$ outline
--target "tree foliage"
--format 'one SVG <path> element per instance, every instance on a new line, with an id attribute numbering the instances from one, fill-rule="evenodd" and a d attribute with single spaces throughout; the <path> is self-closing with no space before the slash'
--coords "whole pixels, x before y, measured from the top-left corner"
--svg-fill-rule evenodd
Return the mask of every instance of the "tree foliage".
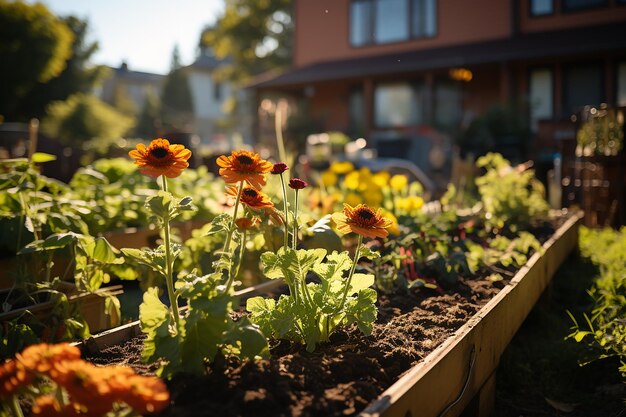
<path id="1" fill-rule="evenodd" d="M 19 104 L 17 111 L 17 116 L 24 119 L 43 116 L 46 106 L 53 101 L 64 100 L 73 94 L 81 92 L 85 93 L 91 91 L 95 85 L 107 74 L 108 68 L 101 65 L 89 65 L 89 61 L 98 48 L 98 42 L 88 43 L 86 39 L 88 32 L 88 22 L 73 16 L 68 16 L 62 20 L 74 34 L 74 40 L 72 44 L 72 55 L 66 62 L 65 68 L 58 76 L 46 82 L 38 82 Z"/>
<path id="2" fill-rule="evenodd" d="M 114 141 L 126 133 L 133 126 L 134 120 L 122 114 L 95 96 L 89 94 L 80 93 L 70 96 L 66 101 L 58 101 L 51 103 L 47 109 L 47 114 L 42 123 L 42 129 L 45 133 L 58 138 L 62 142 L 70 145 L 83 148 L 87 147 L 94 148 L 99 151 L 104 151 Z"/>
<path id="3" fill-rule="evenodd" d="M 230 62 L 220 68 L 220 75 L 236 83 L 246 82 L 251 76 L 270 70 L 283 68 L 291 63 L 293 30 L 292 7 L 292 0 L 226 0 L 224 13 L 217 21 L 215 25 L 204 30 L 201 39 L 201 46 L 212 48 L 216 56 L 221 59 L 229 58 Z"/>
<path id="4" fill-rule="evenodd" d="M 0 112 L 6 119 L 12 119 L 16 117 L 15 111 L 17 103 L 38 83 L 44 83 L 58 76 L 63 70 L 72 52 L 71 47 L 74 37 L 67 25 L 53 14 L 42 4 L 30 4 L 5 0 L 0 0 L 0 54 L 4 63 L 0 67 Z"/>
<path id="5" fill-rule="evenodd" d="M 171 69 L 164 82 L 161 98 L 161 110 L 163 122 L 167 128 L 174 129 L 181 129 L 187 122 L 191 120 L 193 113 L 193 104 L 187 75 L 181 65 L 179 59 L 178 47 L 175 47 L 172 54 L 172 60 Z"/>

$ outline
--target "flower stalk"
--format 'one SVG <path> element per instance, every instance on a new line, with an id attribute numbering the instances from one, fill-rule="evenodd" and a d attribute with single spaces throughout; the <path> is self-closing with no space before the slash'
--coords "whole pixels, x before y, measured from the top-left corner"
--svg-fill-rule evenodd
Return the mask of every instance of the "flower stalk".
<path id="1" fill-rule="evenodd" d="M 175 325 L 175 330 L 177 333 L 179 329 L 180 317 L 178 307 L 178 303 L 173 283 L 173 261 L 171 251 L 170 221 L 169 214 L 165 214 L 163 218 L 164 241 L 166 261 L 166 283 L 171 312 L 173 316 Z M 167 180 L 165 175 L 162 175 L 162 188 L 164 192 L 167 192 Z"/>
<path id="2" fill-rule="evenodd" d="M 223 249 L 224 254 L 225 253 L 230 250 L 230 245 L 235 228 L 235 223 L 238 210 L 242 194 L 244 187 L 244 181 L 240 181 L 238 190 L 235 202 L 233 214 L 231 222 Z M 225 291 L 227 293 L 229 292 L 234 280 L 232 269 L 227 271 L 228 276 L 226 284 Z"/>

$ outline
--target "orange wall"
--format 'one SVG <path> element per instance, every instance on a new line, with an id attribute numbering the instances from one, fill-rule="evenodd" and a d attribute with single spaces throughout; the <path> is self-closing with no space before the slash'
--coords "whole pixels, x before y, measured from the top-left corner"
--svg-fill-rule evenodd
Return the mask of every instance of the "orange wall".
<path id="1" fill-rule="evenodd" d="M 349 117 L 349 85 L 344 82 L 334 82 L 330 83 L 316 84 L 314 94 L 309 98 L 310 112 L 314 120 L 322 122 L 326 130 L 340 130 L 344 131 L 348 129 Z"/>
<path id="2" fill-rule="evenodd" d="M 511 32 L 511 2 L 507 0 L 473 0 L 469 1 L 451 0 L 438 0 L 437 36 L 433 38 L 419 39 L 409 41 L 362 47 L 351 47 L 349 43 L 349 0 L 295 0 L 295 42 L 294 65 L 298 67 L 315 62 L 380 54 L 445 46 L 508 37 Z"/>
<path id="3" fill-rule="evenodd" d="M 546 16 L 530 16 L 529 7 L 529 0 L 520 0 L 519 4 L 520 6 L 519 19 L 521 32 L 531 32 L 553 30 L 602 24 L 607 23 L 625 21 L 626 25 L 626 5 L 617 5 L 615 0 L 609 0 L 609 6 L 592 9 L 568 12 L 561 12 L 561 0 L 555 0 L 555 14 Z"/>

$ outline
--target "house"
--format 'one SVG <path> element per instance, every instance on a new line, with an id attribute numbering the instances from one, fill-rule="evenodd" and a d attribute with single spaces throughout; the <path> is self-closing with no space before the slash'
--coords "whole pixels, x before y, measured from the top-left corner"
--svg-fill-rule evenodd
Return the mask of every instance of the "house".
<path id="1" fill-rule="evenodd" d="M 557 146 L 559 141 L 571 139 L 575 133 L 569 117 L 586 104 L 626 105 L 626 0 L 346 0 L 294 0 L 295 44 L 293 68 L 283 73 L 258 79 L 254 85 L 261 115 L 272 116 L 263 110 L 272 109 L 271 97 L 286 96 L 290 113 L 304 112 L 320 131 L 339 130 L 354 138 L 362 136 L 384 156 L 397 156 L 411 159 L 427 172 L 448 168 L 452 144 L 460 144 L 466 152 L 498 150 L 516 161 L 529 156 L 539 143 Z M 520 103 L 528 104 L 526 116 Z"/>
<path id="2" fill-rule="evenodd" d="M 131 70 L 125 61 L 118 68 L 111 68 L 111 76 L 105 79 L 100 90 L 97 94 L 102 100 L 112 105 L 120 107 L 128 106 L 134 113 L 139 113 L 143 108 L 148 96 L 160 97 L 163 84 L 165 77 L 164 75 Z"/>
<path id="3" fill-rule="evenodd" d="M 190 65 L 182 68 L 187 77 L 194 111 L 192 124 L 194 132 L 199 135 L 202 143 L 211 145 L 222 150 L 227 150 L 231 147 L 229 143 L 231 135 L 238 134 L 246 138 L 250 137 L 251 116 L 244 117 L 238 113 L 229 112 L 227 107 L 235 94 L 241 94 L 234 91 L 228 82 L 220 79 L 218 72 L 220 67 L 228 61 L 217 59 L 210 48 L 202 48 L 196 60 Z"/>

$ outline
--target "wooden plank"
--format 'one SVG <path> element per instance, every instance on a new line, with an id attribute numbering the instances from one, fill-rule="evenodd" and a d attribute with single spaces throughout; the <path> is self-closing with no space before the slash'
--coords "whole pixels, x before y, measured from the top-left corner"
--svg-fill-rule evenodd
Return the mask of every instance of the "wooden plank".
<path id="1" fill-rule="evenodd" d="M 535 253 L 525 266 L 520 269 L 511 282 L 448 339 L 393 385 L 361 413 L 360 417 L 373 417 L 437 416 L 458 399 L 457 403 L 446 412 L 445 416 L 458 416 L 486 383 L 497 367 L 501 355 L 515 333 L 534 305 L 556 270 L 577 243 L 577 229 L 582 217 L 580 213 L 569 219 L 543 246 L 543 254 Z M 460 394 L 467 382 L 467 387 L 459 399 Z"/>
<path id="2" fill-rule="evenodd" d="M 141 334 L 140 322 L 138 320 L 128 324 L 96 334 L 83 341 L 74 343 L 74 344 L 89 352 L 96 352 L 110 346 L 121 343 L 131 338 Z M 264 294 L 278 289 L 284 284 L 282 280 L 273 280 L 251 287 L 240 290 L 235 292 L 234 296 L 238 298 L 242 302 L 251 297 Z M 180 307 L 181 314 L 187 307 Z"/>

